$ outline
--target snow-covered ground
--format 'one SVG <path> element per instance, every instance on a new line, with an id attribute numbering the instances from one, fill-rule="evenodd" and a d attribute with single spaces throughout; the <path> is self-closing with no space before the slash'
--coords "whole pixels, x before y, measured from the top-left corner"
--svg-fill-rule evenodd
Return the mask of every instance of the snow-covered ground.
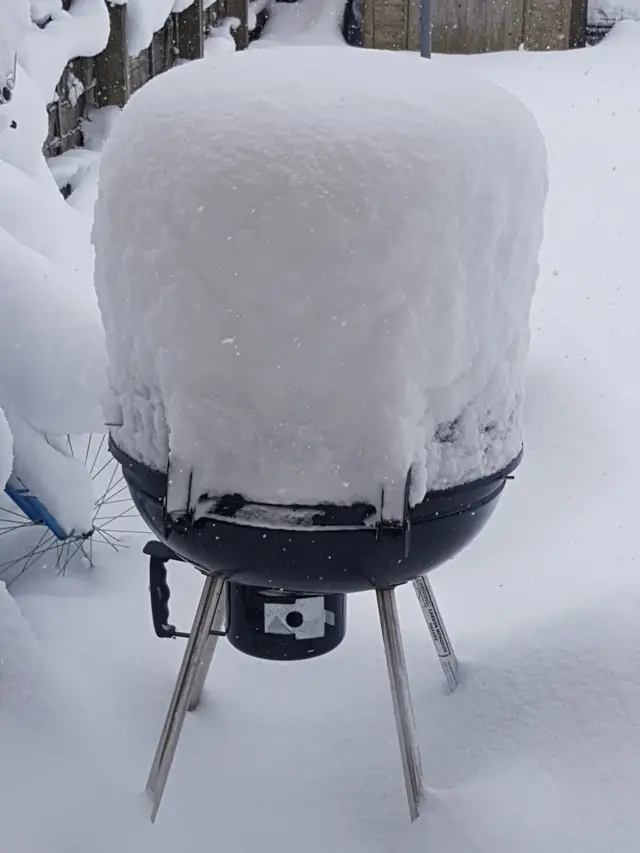
<path id="1" fill-rule="evenodd" d="M 460 63 L 518 93 L 535 114 L 547 140 L 551 161 L 551 185 L 529 364 L 526 460 L 491 524 L 471 549 L 432 578 L 464 668 L 464 683 L 448 696 L 418 606 L 407 588 L 399 594 L 425 773 L 430 790 L 421 821 L 409 826 L 373 595 L 352 596 L 347 638 L 337 652 L 304 664 L 277 665 L 248 659 L 223 643 L 214 662 L 203 707 L 187 722 L 157 824 L 151 828 L 142 790 L 183 646 L 158 640 L 151 631 L 141 539 L 88 574 L 27 573 L 12 587 L 15 601 L 0 589 L 0 848 L 5 853 L 155 853 L 199 849 L 365 853 L 601 853 L 636 853 L 640 831 L 638 808 L 640 729 L 640 586 L 637 581 L 635 488 L 640 466 L 636 452 L 640 413 L 636 363 L 640 355 L 637 218 L 640 183 L 637 144 L 640 133 L 640 24 L 622 24 L 597 48 L 565 53 L 437 57 L 435 63 Z M 179 565 L 173 571 L 175 622 L 186 625 L 198 594 L 198 573 Z M 304 0 L 299 10 L 274 18 L 324 19 L 314 0 Z M 271 30 L 274 46 L 283 38 Z"/>

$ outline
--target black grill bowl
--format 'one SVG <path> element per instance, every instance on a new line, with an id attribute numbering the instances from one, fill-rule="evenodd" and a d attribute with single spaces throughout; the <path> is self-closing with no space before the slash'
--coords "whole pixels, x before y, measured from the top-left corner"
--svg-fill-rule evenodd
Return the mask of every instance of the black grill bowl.
<path id="1" fill-rule="evenodd" d="M 197 520 L 188 516 L 175 522 L 166 517 L 167 476 L 134 460 L 110 440 L 110 450 L 121 466 L 133 500 L 143 519 L 153 533 L 179 556 L 208 573 L 221 575 L 242 585 L 317 594 L 346 593 L 397 586 L 430 571 L 456 555 L 473 540 L 487 523 L 510 476 L 520 462 L 522 454 L 496 474 L 445 490 L 428 493 L 421 503 L 412 508 L 404 525 L 392 525 L 378 522 L 379 511 L 363 504 L 350 507 L 317 506 L 312 527 L 276 528 L 233 518 L 240 510 L 253 506 L 235 495 L 219 501 L 213 513 Z"/>

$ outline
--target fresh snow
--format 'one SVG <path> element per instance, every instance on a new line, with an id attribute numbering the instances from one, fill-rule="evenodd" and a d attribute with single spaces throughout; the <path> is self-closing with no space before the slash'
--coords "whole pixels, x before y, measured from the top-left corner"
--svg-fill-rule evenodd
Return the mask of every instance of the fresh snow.
<path id="1" fill-rule="evenodd" d="M 100 430 L 104 422 L 99 409 L 99 395 L 104 369 L 102 331 L 96 319 L 97 309 L 91 291 L 72 277 L 71 273 L 31 247 L 22 243 L 0 227 L 0 254 L 2 258 L 0 297 L 0 402 L 6 406 L 9 402 L 37 429 L 57 435 Z"/>
<path id="2" fill-rule="evenodd" d="M 130 841 L 135 827 L 136 807 L 130 807 L 126 797 L 110 791 L 97 777 L 89 780 L 86 774 L 87 753 L 77 736 L 84 726 L 77 705 L 65 698 L 65 677 L 57 677 L 55 661 L 42 647 L 41 640 L 29 626 L 19 607 L 0 582 L 0 756 L 0 805 L 2 850 L 14 853 L 115 853 L 112 833 L 103 831 L 98 806 L 99 799 L 111 815 L 124 808 L 132 813 L 128 832 Z M 143 847 L 121 847 L 118 853 L 142 853 Z"/>
<path id="3" fill-rule="evenodd" d="M 115 105 L 90 111 L 89 115 L 83 122 L 82 127 L 84 147 L 71 149 L 55 157 L 49 159 L 48 164 L 59 188 L 68 187 L 71 193 L 68 200 L 69 205 L 86 216 L 88 221 L 92 220 L 95 201 L 97 197 L 99 162 L 103 146 L 121 114 L 121 109 Z"/>
<path id="4" fill-rule="evenodd" d="M 0 257 L 0 406 L 12 405 L 32 426 L 46 433 L 77 433 L 100 429 L 103 420 L 99 402 L 105 367 L 104 337 L 92 282 L 93 258 L 89 238 L 90 221 L 64 202 L 42 156 L 42 143 L 46 134 L 46 108 L 27 74 L 19 65 L 15 98 L 2 109 L 18 126 L 0 134 Z"/>
<path id="5" fill-rule="evenodd" d="M 127 42 L 130 56 L 135 56 L 150 45 L 154 34 L 163 27 L 171 12 L 182 12 L 192 4 L 195 0 L 113 0 L 114 5 L 126 5 Z"/>
<path id="6" fill-rule="evenodd" d="M 28 485 L 31 491 L 42 503 L 66 532 L 81 535 L 91 531 L 95 496 L 83 459 L 70 456 L 65 440 L 55 439 L 42 440 L 42 436 L 13 410 L 10 416 L 11 425 L 14 436 L 13 448 L 14 452 L 13 472 L 20 482 Z"/>
<path id="7" fill-rule="evenodd" d="M 54 99 L 56 86 L 66 65 L 74 57 L 93 56 L 101 52 L 107 44 L 109 32 L 109 18 L 107 5 L 97 0 L 74 0 L 69 12 L 60 9 L 52 13 L 50 22 L 42 29 L 33 25 L 31 31 L 20 50 L 20 62 L 48 103 Z"/>
<path id="8" fill-rule="evenodd" d="M 13 72 L 17 49 L 29 29 L 29 0 L 11 0 L 6 9 L 2 9 L 2 26 L 0 26 L 0 84 L 3 84 L 9 74 Z"/>
<path id="9" fill-rule="evenodd" d="M 548 145 L 551 180 L 527 374 L 526 459 L 483 535 L 467 552 L 432 575 L 436 591 L 463 666 L 463 684 L 449 696 L 411 588 L 399 590 L 401 612 L 428 793 L 419 822 L 409 825 L 373 595 L 351 596 L 347 639 L 336 652 L 311 662 L 279 665 L 245 658 L 224 642 L 219 645 L 201 708 L 187 720 L 157 824 L 151 827 L 143 787 L 185 645 L 156 640 L 149 617 L 146 562 L 140 553 L 144 537 L 119 555 L 105 553 L 96 570 L 56 577 L 53 567 L 27 573 L 12 586 L 14 600 L 0 588 L 0 848 L 12 853 L 173 853 L 187 848 L 274 852 L 293 845 L 307 853 L 603 853 L 637 853 L 640 826 L 636 795 L 640 784 L 640 663 L 637 646 L 639 612 L 635 486 L 640 474 L 637 450 L 640 415 L 637 378 L 640 259 L 637 247 L 640 25 L 618 25 L 598 48 L 565 53 L 511 53 L 473 57 L 434 57 L 443 70 L 463 68 L 512 89 L 534 113 Z M 186 630 L 202 584 L 197 571 L 172 565 L 172 620 Z"/>
<path id="10" fill-rule="evenodd" d="M 115 420 L 114 439 L 124 450 L 157 470 L 171 469 L 172 486 L 179 491 L 179 472 L 192 477 L 192 495 L 241 494 L 249 499 L 284 504 L 379 502 L 383 487 L 389 517 L 401 517 L 407 473 L 411 467 L 414 504 L 430 489 L 443 488 L 496 472 L 521 452 L 522 375 L 528 344 L 528 315 L 536 278 L 546 186 L 546 153 L 533 118 L 513 96 L 479 77 L 440 68 L 411 55 L 315 47 L 247 52 L 223 61 L 213 74 L 210 62 L 187 64 L 150 83 L 130 102 L 107 144 L 102 158 L 94 234 L 97 290 L 106 329 Z"/>
<path id="11" fill-rule="evenodd" d="M 222 55 L 236 52 L 236 43 L 233 35 L 233 31 L 242 24 L 239 18 L 233 17 L 227 17 L 217 23 L 213 29 L 209 38 L 205 40 L 205 57 L 210 58 L 216 55 Z"/>
<path id="12" fill-rule="evenodd" d="M 164 26 L 168 17 L 172 12 L 177 13 L 185 11 L 195 0 L 113 0 L 114 4 L 126 5 L 126 15 L 128 47 L 130 56 L 136 56 L 150 45 L 154 34 Z M 250 0 L 249 5 L 249 30 L 255 29 L 257 14 L 272 0 Z M 220 42 L 216 42 L 214 46 L 208 52 L 215 50 L 224 51 L 224 47 Z M 215 0 L 204 0 L 203 6 L 206 10 Z M 220 25 L 218 23 L 214 29 L 213 36 L 220 36 L 216 31 Z"/>
<path id="13" fill-rule="evenodd" d="M 13 441 L 11 431 L 4 412 L 0 407 L 0 489 L 4 487 L 11 473 L 13 464 Z"/>
<path id="14" fill-rule="evenodd" d="M 62 0 L 28 0 L 30 3 L 32 20 L 38 22 L 44 22 L 62 9 Z"/>

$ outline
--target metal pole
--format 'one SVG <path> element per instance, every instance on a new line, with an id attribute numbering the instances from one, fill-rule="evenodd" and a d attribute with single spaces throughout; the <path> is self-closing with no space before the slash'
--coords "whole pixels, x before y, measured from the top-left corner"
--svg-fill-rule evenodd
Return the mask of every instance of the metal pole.
<path id="1" fill-rule="evenodd" d="M 432 0 L 420 0 L 420 53 L 422 58 L 431 58 L 432 52 Z"/>
<path id="2" fill-rule="evenodd" d="M 411 820 L 415 821 L 419 816 L 423 790 L 423 773 L 417 738 L 406 665 L 400 629 L 394 589 L 389 589 L 376 590 L 377 601 L 390 684 L 408 802 Z"/>
<path id="3" fill-rule="evenodd" d="M 217 576 L 207 576 L 170 704 L 147 783 L 146 789 L 152 796 L 152 809 L 151 820 L 155 821 L 162 798 L 186 714 L 190 699 L 194 694 L 194 686 L 200 665 L 205 653 L 216 612 L 220 603 L 225 584 L 224 578 Z"/>
<path id="4" fill-rule="evenodd" d="M 219 638 L 218 634 L 211 634 L 207 642 L 198 670 L 194 683 L 188 706 L 188 711 L 194 711 L 200 703 L 204 686 L 211 664 L 212 660 Z M 212 631 L 218 632 L 222 630 L 226 616 L 226 594 L 227 590 L 226 586 L 216 611 L 212 627 Z"/>
<path id="5" fill-rule="evenodd" d="M 457 688 L 459 681 L 459 665 L 444 623 L 431 586 L 426 576 L 422 576 L 413 581 L 413 585 L 437 653 L 451 692 Z"/>

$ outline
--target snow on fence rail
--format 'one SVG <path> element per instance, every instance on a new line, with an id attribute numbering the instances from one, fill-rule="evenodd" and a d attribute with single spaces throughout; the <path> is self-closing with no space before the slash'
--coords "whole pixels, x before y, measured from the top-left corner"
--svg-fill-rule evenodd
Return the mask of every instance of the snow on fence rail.
<path id="1" fill-rule="evenodd" d="M 629 20 L 640 22 L 640 0 L 590 0 L 587 29 L 587 43 L 592 45 L 600 42 L 616 24 L 623 20 Z"/>
<path id="2" fill-rule="evenodd" d="M 268 4 L 262 0 L 180 0 L 164 0 L 165 11 L 158 0 L 105 0 L 109 15 L 109 40 L 104 50 L 96 55 L 73 58 L 65 68 L 55 91 L 55 97 L 48 106 L 49 128 L 44 148 L 45 156 L 51 157 L 83 145 L 82 120 L 91 108 L 109 106 L 123 106 L 131 95 L 150 79 L 167 70 L 179 61 L 201 58 L 204 54 L 204 41 L 225 18 L 237 18 L 238 25 L 232 28 L 237 49 L 242 49 L 260 32 L 268 14 Z M 72 14 L 84 0 L 63 0 L 63 9 Z M 45 28 L 52 22 L 46 18 L 38 23 Z M 166 16 L 158 22 L 158 9 Z"/>

